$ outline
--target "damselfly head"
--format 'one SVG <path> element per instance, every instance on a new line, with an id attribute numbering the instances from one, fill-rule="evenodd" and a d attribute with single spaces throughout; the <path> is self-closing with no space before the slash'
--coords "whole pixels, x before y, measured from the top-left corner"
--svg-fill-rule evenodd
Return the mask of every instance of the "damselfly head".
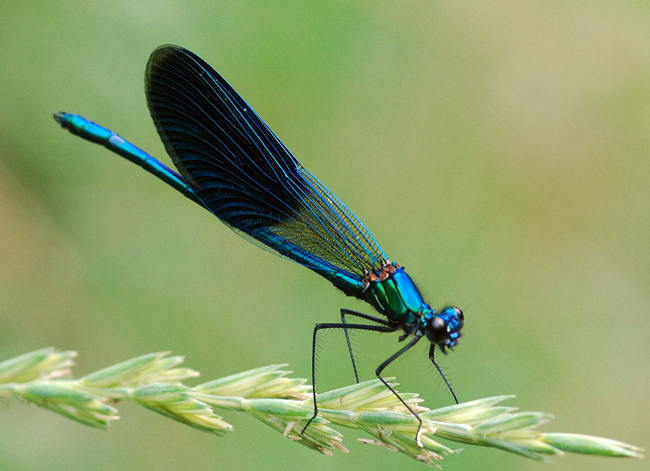
<path id="1" fill-rule="evenodd" d="M 456 307 L 447 307 L 437 314 L 433 310 L 431 314 L 422 316 L 424 332 L 429 341 L 439 346 L 444 353 L 446 347 L 453 347 L 458 344 L 459 339 L 461 335 L 460 331 L 464 324 L 464 316 L 461 310 Z"/>

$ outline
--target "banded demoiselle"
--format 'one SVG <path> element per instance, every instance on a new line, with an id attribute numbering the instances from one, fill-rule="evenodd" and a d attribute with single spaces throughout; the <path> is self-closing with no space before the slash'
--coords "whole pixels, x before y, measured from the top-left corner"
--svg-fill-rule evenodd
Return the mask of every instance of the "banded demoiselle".
<path id="1" fill-rule="evenodd" d="M 312 374 L 315 412 L 305 429 L 317 414 L 315 375 L 315 357 L 318 332 L 324 329 L 344 329 L 357 383 L 359 378 L 348 330 L 387 332 L 401 331 L 400 342 L 409 340 L 402 348 L 378 366 L 374 373 L 422 423 L 417 413 L 408 406 L 382 377 L 382 370 L 425 337 L 430 341 L 429 356 L 457 402 L 457 397 L 434 359 L 436 346 L 444 353 L 458 343 L 464 320 L 462 311 L 456 307 L 446 307 L 438 313 L 426 303 L 412 279 L 399 264 L 390 261 L 369 230 L 330 190 L 300 164 L 274 133 L 232 87 L 208 64 L 190 51 L 177 46 L 162 46 L 152 53 L 146 69 L 146 92 L 148 107 L 159 134 L 180 175 L 114 133 L 77 115 L 59 112 L 54 115 L 59 124 L 74 134 L 99 144 L 139 165 L 212 213 L 238 234 L 271 252 L 294 261 L 318 273 L 347 295 L 368 302 L 383 318 L 347 309 L 340 309 L 341 323 L 318 323 L 313 332 L 312 357 Z M 346 317 L 353 317 L 370 323 L 348 323 Z"/>

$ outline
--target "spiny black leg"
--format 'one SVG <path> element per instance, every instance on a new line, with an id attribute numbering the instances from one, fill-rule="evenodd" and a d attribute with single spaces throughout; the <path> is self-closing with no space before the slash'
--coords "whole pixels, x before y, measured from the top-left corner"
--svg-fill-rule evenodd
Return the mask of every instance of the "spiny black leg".
<path id="1" fill-rule="evenodd" d="M 385 319 L 368 314 L 344 308 L 345 309 L 341 309 L 341 316 L 348 315 L 353 316 L 376 323 L 381 325 L 386 326 L 393 328 L 392 332 L 398 329 L 389 321 Z"/>
<path id="2" fill-rule="evenodd" d="M 346 315 L 354 316 L 363 319 L 382 325 L 386 326 L 390 326 L 390 322 L 384 319 L 363 313 L 343 308 L 340 312 L 342 321 L 343 324 L 347 324 Z M 358 371 L 354 357 L 353 351 L 348 330 L 347 328 L 344 328 L 346 340 L 352 364 L 354 371 L 356 382 L 359 383 L 359 378 Z"/>
<path id="3" fill-rule="evenodd" d="M 449 382 L 443 373 L 440 367 L 437 363 L 434 358 L 435 350 L 435 344 L 432 343 L 430 347 L 429 353 L 429 357 L 435 367 L 444 381 L 452 395 L 457 405 L 459 402 L 455 393 Z"/>
<path id="4" fill-rule="evenodd" d="M 416 412 L 408 405 L 406 403 L 392 387 L 382 378 L 381 373 L 389 364 L 411 348 L 422 338 L 422 334 L 419 331 L 411 341 L 401 349 L 386 360 L 376 369 L 375 373 L 380 380 L 400 401 L 413 415 L 419 421 L 418 429 L 416 433 L 416 441 L 418 446 L 422 448 L 421 437 L 420 439 L 422 424 L 422 420 Z"/>
<path id="5" fill-rule="evenodd" d="M 316 353 L 317 335 L 318 331 L 326 329 L 348 329 L 363 330 L 381 332 L 393 332 L 398 328 L 390 325 L 380 325 L 376 326 L 359 324 L 349 324 L 343 323 L 339 324 L 331 323 L 326 323 L 322 324 L 317 324 L 313 332 L 312 353 L 312 387 L 314 407 L 314 414 L 302 430 L 301 434 L 304 434 L 305 431 L 318 414 L 316 384 L 315 364 L 316 358 Z"/>

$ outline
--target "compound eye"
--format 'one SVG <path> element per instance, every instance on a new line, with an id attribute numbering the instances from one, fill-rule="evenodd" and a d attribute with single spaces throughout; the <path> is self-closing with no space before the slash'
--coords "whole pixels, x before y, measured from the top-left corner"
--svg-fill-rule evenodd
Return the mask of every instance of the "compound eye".
<path id="1" fill-rule="evenodd" d="M 426 334 L 429 340 L 434 343 L 439 344 L 445 344 L 448 337 L 447 326 L 447 322 L 441 316 L 435 315 L 431 320 L 426 329 Z"/>
<path id="2" fill-rule="evenodd" d="M 432 319 L 431 324 L 431 329 L 434 331 L 446 331 L 446 322 L 440 316 L 436 316 Z"/>
<path id="3" fill-rule="evenodd" d="M 449 333 L 458 332 L 461 330 L 464 324 L 464 315 L 462 311 L 457 307 L 447 307 L 442 311 L 440 315 L 445 318 L 446 321 L 449 328 Z"/>

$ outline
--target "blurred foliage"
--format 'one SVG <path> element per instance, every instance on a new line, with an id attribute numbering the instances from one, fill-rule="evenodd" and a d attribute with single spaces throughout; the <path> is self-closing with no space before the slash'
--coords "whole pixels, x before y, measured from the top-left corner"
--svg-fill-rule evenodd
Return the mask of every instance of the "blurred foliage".
<path id="1" fill-rule="evenodd" d="M 453 302 L 467 312 L 463 341 L 442 363 L 462 400 L 514 392 L 525 406 L 557 413 L 556 430 L 603 435 L 648 448 L 650 388 L 650 3 L 637 1 L 563 2 L 207 1 L 4 2 L 0 4 L 0 359 L 50 345 L 81 351 L 80 373 L 151 351 L 183 351 L 196 368 L 213 378 L 271 363 L 290 363 L 298 376 L 309 377 L 311 330 L 317 321 L 335 322 L 340 307 L 367 309 L 359 302 L 345 298 L 315 274 L 257 249 L 229 231 L 213 217 L 134 166 L 59 129 L 50 115 L 57 110 L 79 113 L 107 127 L 168 162 L 146 109 L 142 78 L 148 56 L 157 45 L 174 42 L 195 51 L 222 73 L 278 134 L 297 157 L 365 222 L 392 258 L 407 267 L 434 308 Z M 145 414 L 115 425 L 110 432 L 95 431 L 10 401 L 0 409 L 0 470 L 232 469 L 354 469 L 419 467 L 396 454 L 368 451 L 345 436 L 352 455 L 326 458 L 284 442 L 252 423 L 241 433 L 217 439 Z M 403 390 L 418 390 L 438 408 L 451 402 L 421 346 L 386 372 L 397 376 Z M 353 381 L 341 335 L 330 334 L 321 347 L 321 383 L 327 390 Z M 449 469 L 539 469 L 540 465 L 487 450 L 467 450 L 444 465 Z M 369 380 L 376 366 L 397 348 L 396 336 L 358 335 L 361 367 Z M 556 464 L 557 469 L 644 469 L 644 463 L 569 456 Z"/>

